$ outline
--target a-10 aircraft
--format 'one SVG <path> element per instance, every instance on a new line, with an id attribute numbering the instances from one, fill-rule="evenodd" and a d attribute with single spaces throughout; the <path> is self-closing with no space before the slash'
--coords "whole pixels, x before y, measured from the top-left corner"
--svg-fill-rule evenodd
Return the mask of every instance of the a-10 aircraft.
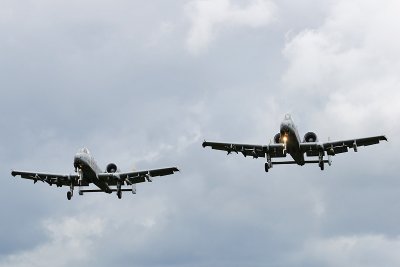
<path id="1" fill-rule="evenodd" d="M 274 138 L 274 142 L 268 145 L 235 144 L 231 143 L 203 142 L 202 147 L 210 147 L 213 149 L 225 151 L 230 155 L 232 152 L 241 153 L 245 156 L 250 156 L 254 158 L 262 157 L 266 157 L 265 170 L 266 172 L 276 164 L 297 164 L 302 166 L 307 163 L 318 163 L 321 170 L 324 170 L 324 163 L 331 165 L 331 156 L 341 153 L 348 152 L 348 148 L 353 148 L 356 153 L 359 146 L 365 146 L 377 144 L 383 140 L 387 141 L 386 136 L 377 136 L 338 141 L 318 142 L 317 135 L 313 132 L 307 132 L 302 142 L 300 136 L 290 114 L 286 114 L 280 126 L 280 133 L 276 134 Z M 295 161 L 280 161 L 272 162 L 272 158 L 285 158 L 289 154 Z M 306 160 L 305 155 L 308 157 L 318 157 L 318 160 Z M 323 159 L 326 154 L 329 159 Z"/>
<path id="2" fill-rule="evenodd" d="M 38 181 L 47 182 L 51 187 L 54 183 L 57 187 L 70 186 L 70 191 L 67 192 L 67 199 L 70 200 L 73 195 L 74 187 L 78 186 L 80 195 L 89 192 L 102 192 L 109 193 L 116 192 L 119 199 L 121 199 L 123 191 L 130 191 L 134 194 L 136 194 L 136 188 L 135 184 L 147 181 L 152 183 L 152 177 L 159 176 L 170 175 L 179 170 L 175 167 L 174 167 L 141 171 L 121 172 L 120 173 L 115 163 L 111 163 L 107 165 L 105 172 L 103 172 L 97 164 L 87 148 L 83 148 L 74 156 L 74 165 L 76 174 L 61 174 L 34 172 L 18 171 L 12 170 L 12 176 L 21 176 L 21 178 L 30 179 L 35 183 Z M 94 189 L 82 189 L 82 187 L 86 187 L 93 183 L 98 188 Z"/>

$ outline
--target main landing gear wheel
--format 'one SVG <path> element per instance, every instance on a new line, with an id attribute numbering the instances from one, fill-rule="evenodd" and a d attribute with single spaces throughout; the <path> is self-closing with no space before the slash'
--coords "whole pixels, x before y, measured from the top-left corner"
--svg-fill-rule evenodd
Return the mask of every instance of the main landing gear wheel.
<path id="1" fill-rule="evenodd" d="M 117 191 L 117 195 L 120 200 L 122 197 L 122 191 Z"/>
<path id="2" fill-rule="evenodd" d="M 269 164 L 267 163 L 265 163 L 265 172 L 268 172 L 269 168 Z"/>
<path id="3" fill-rule="evenodd" d="M 319 156 L 319 166 L 322 172 L 324 169 L 324 161 L 323 156 L 324 158 L 324 152 L 322 151 L 320 151 Z"/>
<path id="4" fill-rule="evenodd" d="M 70 191 L 68 191 L 67 194 L 67 199 L 70 200 L 71 200 L 72 196 L 72 192 Z"/>

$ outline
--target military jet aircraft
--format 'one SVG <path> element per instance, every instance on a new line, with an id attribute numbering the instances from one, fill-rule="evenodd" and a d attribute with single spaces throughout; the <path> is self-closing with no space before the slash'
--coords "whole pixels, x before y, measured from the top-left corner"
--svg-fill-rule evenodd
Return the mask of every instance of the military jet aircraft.
<path id="1" fill-rule="evenodd" d="M 120 173 L 115 163 L 111 163 L 106 166 L 105 172 L 103 172 L 97 164 L 87 148 L 83 148 L 74 156 L 74 165 L 76 174 L 61 174 L 34 172 L 18 171 L 12 170 L 11 175 L 33 180 L 35 182 L 40 181 L 48 183 L 50 186 L 55 185 L 58 187 L 67 186 L 71 187 L 67 194 L 67 199 L 70 200 L 73 195 L 74 187 L 78 186 L 80 195 L 89 192 L 102 192 L 109 193 L 116 192 L 119 199 L 121 199 L 123 191 L 130 191 L 134 194 L 136 194 L 136 188 L 135 184 L 147 181 L 152 183 L 152 177 L 159 176 L 170 175 L 179 170 L 175 167 L 174 167 L 141 171 L 121 172 Z M 82 189 L 83 187 L 87 187 L 92 183 L 98 187 L 95 189 Z M 127 188 L 127 186 L 131 186 L 131 188 Z"/>
<path id="2" fill-rule="evenodd" d="M 242 153 L 245 157 L 250 156 L 254 158 L 262 157 L 266 157 L 265 170 L 266 172 L 275 165 L 282 164 L 297 164 L 302 166 L 307 163 L 318 163 L 321 170 L 324 170 L 324 163 L 331 165 L 331 156 L 341 153 L 348 152 L 348 148 L 353 148 L 356 153 L 359 146 L 366 146 L 376 144 L 383 140 L 387 141 L 386 136 L 377 136 L 339 141 L 319 142 L 317 136 L 314 132 L 307 132 L 301 142 L 300 136 L 290 114 L 286 114 L 280 126 L 280 133 L 275 134 L 274 141 L 267 145 L 235 144 L 231 143 L 203 142 L 202 147 L 210 147 L 213 149 L 227 151 L 228 155 L 233 152 L 238 153 Z M 295 161 L 280 161 L 272 162 L 272 158 L 285 158 L 289 154 Z M 308 157 L 319 157 L 315 160 L 306 160 L 305 155 Z M 326 154 L 329 159 L 323 159 Z"/>

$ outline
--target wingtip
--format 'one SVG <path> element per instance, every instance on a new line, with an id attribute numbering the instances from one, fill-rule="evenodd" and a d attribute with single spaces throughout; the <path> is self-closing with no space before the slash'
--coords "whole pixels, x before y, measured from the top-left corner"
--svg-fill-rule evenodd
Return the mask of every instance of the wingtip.
<path id="1" fill-rule="evenodd" d="M 384 135 L 383 136 L 383 140 L 388 141 L 387 137 Z"/>
<path id="2" fill-rule="evenodd" d="M 204 140 L 202 144 L 202 147 L 205 148 L 207 144 L 206 140 Z"/>
<path id="3" fill-rule="evenodd" d="M 175 167 L 170 167 L 171 170 L 172 168 L 172 173 L 176 172 L 180 172 L 180 169 L 178 167 L 174 166 Z"/>

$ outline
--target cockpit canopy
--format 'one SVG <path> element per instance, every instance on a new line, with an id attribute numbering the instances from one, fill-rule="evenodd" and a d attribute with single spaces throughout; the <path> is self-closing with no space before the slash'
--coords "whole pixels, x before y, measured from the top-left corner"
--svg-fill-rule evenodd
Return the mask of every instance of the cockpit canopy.
<path id="1" fill-rule="evenodd" d="M 79 153 L 81 153 L 90 154 L 90 151 L 85 147 L 81 149 L 80 148 Z"/>

